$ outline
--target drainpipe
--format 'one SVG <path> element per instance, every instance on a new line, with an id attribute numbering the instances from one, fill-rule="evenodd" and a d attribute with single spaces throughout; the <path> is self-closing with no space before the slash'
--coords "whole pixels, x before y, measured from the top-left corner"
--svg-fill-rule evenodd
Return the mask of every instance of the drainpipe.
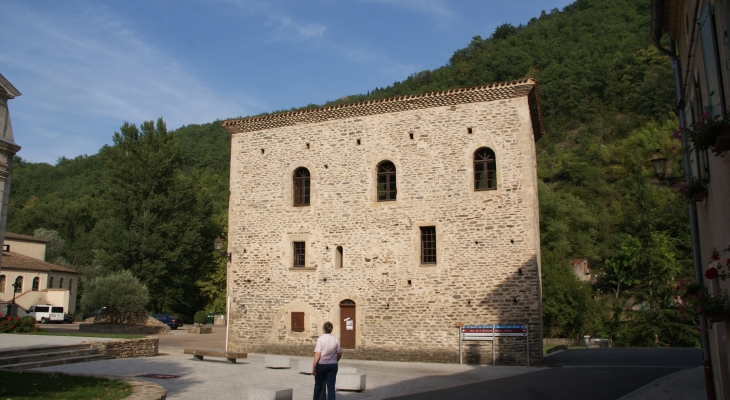
<path id="1" fill-rule="evenodd" d="M 663 34 L 662 30 L 664 25 L 664 0 L 652 0 L 651 36 L 655 46 L 662 53 L 669 56 L 674 73 L 677 113 L 679 117 L 681 128 L 686 128 L 686 117 L 684 111 L 684 101 L 683 86 L 681 71 L 681 65 L 676 54 L 676 41 L 670 38 L 670 49 L 665 49 L 660 42 Z M 707 329 L 707 317 L 700 314 L 700 322 L 701 342 L 703 353 L 705 380 L 708 400 L 716 400 L 713 374 L 709 344 L 709 337 Z M 691 235 L 693 260 L 696 281 L 703 286 L 703 271 L 701 262 L 699 230 L 696 207 L 695 203 L 690 203 L 688 207 Z M 691 181 L 691 173 L 690 146 L 687 138 L 683 136 L 682 140 L 683 160 L 685 171 L 685 182 L 688 186 Z"/>

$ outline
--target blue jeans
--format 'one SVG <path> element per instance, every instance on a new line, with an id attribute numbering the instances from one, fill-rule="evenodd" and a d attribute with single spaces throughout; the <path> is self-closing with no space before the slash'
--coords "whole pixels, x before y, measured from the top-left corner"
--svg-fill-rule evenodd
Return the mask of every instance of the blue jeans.
<path id="1" fill-rule="evenodd" d="M 323 384 L 326 380 L 327 394 L 327 400 L 335 400 L 335 387 L 336 377 L 338 370 L 338 364 L 317 364 L 316 369 L 314 392 L 313 400 L 320 400 L 320 393 L 323 388 Z"/>

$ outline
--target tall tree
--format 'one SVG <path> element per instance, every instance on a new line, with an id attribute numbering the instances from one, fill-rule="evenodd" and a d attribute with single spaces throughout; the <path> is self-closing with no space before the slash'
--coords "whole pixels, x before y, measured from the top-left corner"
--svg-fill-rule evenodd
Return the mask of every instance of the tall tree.
<path id="1" fill-rule="evenodd" d="M 95 229 L 99 259 L 104 266 L 113 270 L 129 270 L 149 289 L 150 299 L 149 308 L 155 312 L 174 311 L 189 314 L 198 306 L 200 300 L 194 285 L 198 277 L 207 273 L 212 266 L 210 247 L 214 237 L 211 227 L 211 205 L 207 192 L 196 190 L 193 178 L 182 173 L 181 150 L 174 136 L 168 133 L 161 117 L 156 124 L 152 121 L 143 122 L 139 129 L 133 124 L 125 123 L 113 137 L 114 145 L 103 148 L 101 153 L 104 161 L 104 201 L 107 217 L 99 221 Z"/>

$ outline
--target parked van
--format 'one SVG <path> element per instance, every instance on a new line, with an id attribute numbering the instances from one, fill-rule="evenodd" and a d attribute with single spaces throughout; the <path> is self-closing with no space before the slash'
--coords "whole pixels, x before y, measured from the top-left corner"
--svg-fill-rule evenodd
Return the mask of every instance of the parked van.
<path id="1" fill-rule="evenodd" d="M 43 324 L 51 322 L 59 322 L 59 323 L 64 321 L 64 308 L 60 306 L 55 306 L 48 304 L 44 305 L 38 305 L 32 306 L 26 311 L 26 316 L 30 316 L 34 317 L 36 321 L 43 323 Z"/>

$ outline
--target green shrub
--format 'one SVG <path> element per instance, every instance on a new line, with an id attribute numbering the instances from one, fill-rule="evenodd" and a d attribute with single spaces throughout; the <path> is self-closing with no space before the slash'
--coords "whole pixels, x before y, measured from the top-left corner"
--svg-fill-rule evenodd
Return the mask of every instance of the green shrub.
<path id="1" fill-rule="evenodd" d="M 207 314 L 203 311 L 199 311 L 194 314 L 194 323 L 199 324 L 205 324 L 207 321 Z"/>
<path id="2" fill-rule="evenodd" d="M 127 270 L 91 279 L 87 284 L 81 303 L 82 307 L 87 310 L 91 310 L 106 307 L 104 314 L 94 320 L 96 322 L 125 323 L 139 323 L 147 319 L 145 308 L 149 301 L 149 294 L 147 288 L 138 281 L 131 272 Z"/>
<path id="3" fill-rule="evenodd" d="M 34 317 L 28 316 L 22 318 L 12 317 L 9 316 L 0 320 L 0 333 L 22 333 L 41 332 L 42 330 L 36 326 Z"/>

